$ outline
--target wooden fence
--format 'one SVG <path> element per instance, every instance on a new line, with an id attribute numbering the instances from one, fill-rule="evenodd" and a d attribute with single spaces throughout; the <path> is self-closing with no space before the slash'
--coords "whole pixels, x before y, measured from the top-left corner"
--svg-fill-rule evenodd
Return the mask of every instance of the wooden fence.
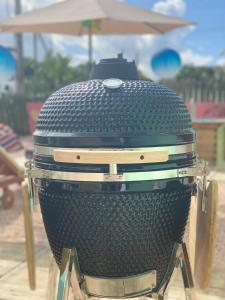
<path id="1" fill-rule="evenodd" d="M 189 82 L 181 81 L 183 82 L 179 82 L 167 83 L 167 84 L 170 88 L 177 92 L 177 94 L 181 96 L 184 101 L 184 102 L 188 103 L 211 102 L 219 103 L 220 102 L 225 102 L 225 86 L 211 85 L 204 83 Z"/>

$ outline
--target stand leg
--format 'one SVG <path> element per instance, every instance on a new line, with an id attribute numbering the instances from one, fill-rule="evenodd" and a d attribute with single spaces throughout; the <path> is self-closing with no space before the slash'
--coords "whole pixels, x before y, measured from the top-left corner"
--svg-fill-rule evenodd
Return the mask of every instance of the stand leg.
<path id="1" fill-rule="evenodd" d="M 25 231 L 26 251 L 28 270 L 29 283 L 31 290 L 35 290 L 36 286 L 35 262 L 35 252 L 34 243 L 33 230 L 32 219 L 32 215 L 30 207 L 29 193 L 28 188 L 28 184 L 25 180 L 22 184 L 22 192 L 23 204 L 24 224 Z"/>
<path id="2" fill-rule="evenodd" d="M 180 244 L 177 243 L 174 247 L 173 251 L 172 258 L 168 267 L 166 274 L 164 275 L 163 284 L 160 288 L 157 293 L 151 294 L 151 297 L 157 300 L 165 300 L 168 298 L 168 294 L 167 291 L 168 285 L 174 275 L 174 272 L 175 270 L 178 266 L 177 261 L 173 259 L 177 259 L 180 247 Z M 173 269 L 173 271 L 172 272 L 169 270 Z"/>
<path id="3" fill-rule="evenodd" d="M 60 275 L 58 285 L 57 300 L 68 300 L 69 294 L 70 283 L 71 273 L 74 261 L 74 250 L 72 249 L 64 248 L 63 251 L 62 256 L 62 260 L 60 268 Z"/>
<path id="4" fill-rule="evenodd" d="M 183 243 L 180 245 L 181 251 L 179 257 L 179 264 L 181 269 L 184 286 L 185 292 L 186 300 L 196 300 L 194 288 L 194 284 L 192 275 L 190 263 L 186 247 L 185 243 Z"/>
<path id="5" fill-rule="evenodd" d="M 74 300 L 86 300 L 89 298 L 84 290 L 84 286 L 82 289 L 82 279 L 81 279 L 79 266 L 77 254 L 75 250 L 74 251 L 74 263 L 72 267 L 71 280 L 71 286 L 73 294 Z"/>
<path id="6" fill-rule="evenodd" d="M 191 270 L 190 263 L 185 243 L 180 243 L 182 244 L 178 244 L 175 250 L 177 261 L 173 272 L 170 276 L 166 276 L 166 279 L 164 284 L 156 294 L 152 294 L 150 297 L 157 300 L 163 300 L 167 299 L 167 287 L 173 275 L 175 270 L 179 268 L 181 269 L 182 276 L 184 285 L 186 300 L 196 300 L 194 288 L 194 284 Z"/>
<path id="7" fill-rule="evenodd" d="M 48 282 L 47 289 L 47 293 L 46 300 L 54 300 L 56 299 L 57 289 L 57 281 L 59 270 L 54 258 L 55 257 L 52 257 L 50 262 L 49 271 Z"/>
<path id="8" fill-rule="evenodd" d="M 153 299 L 158 300 L 166 300 L 164 296 L 162 295 L 156 295 L 158 296 L 154 296 Z"/>
<path id="9" fill-rule="evenodd" d="M 81 281 L 78 263 L 77 257 L 75 249 L 71 249 L 65 248 L 63 249 L 62 258 L 62 262 L 60 268 L 60 275 L 58 285 L 57 300 L 68 300 L 69 296 L 69 292 L 70 286 L 71 286 L 73 294 L 74 300 L 84 300 L 88 298 L 85 294 L 85 293 L 81 288 Z"/>

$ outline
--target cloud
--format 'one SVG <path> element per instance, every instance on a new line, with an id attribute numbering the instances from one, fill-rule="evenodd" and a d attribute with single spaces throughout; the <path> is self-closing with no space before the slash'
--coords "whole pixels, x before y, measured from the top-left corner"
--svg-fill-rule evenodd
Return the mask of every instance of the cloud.
<path id="1" fill-rule="evenodd" d="M 225 64 L 225 57 L 220 57 L 222 58 L 217 59 L 216 64 L 218 66 L 223 66 L 224 68 Z"/>
<path id="2" fill-rule="evenodd" d="M 21 1 L 22 5 L 23 11 L 28 11 L 33 9 L 42 7 L 50 5 L 55 3 L 58 2 L 63 1 L 61 0 L 23 0 Z"/>
<path id="3" fill-rule="evenodd" d="M 67 50 L 68 47 L 80 47 L 85 49 L 87 46 L 88 45 L 87 36 L 73 36 L 54 34 L 52 34 L 48 36 L 50 37 L 50 38 L 55 50 L 58 51 L 62 52 Z"/>
<path id="4" fill-rule="evenodd" d="M 198 53 L 196 53 L 190 48 L 187 49 L 181 52 L 181 57 L 184 64 L 191 64 L 197 66 L 201 66 L 209 64 L 213 62 L 214 58 L 213 56 L 209 55 L 202 55 Z"/>
<path id="5" fill-rule="evenodd" d="M 157 12 L 165 14 L 180 16 L 181 16 L 185 13 L 186 9 L 186 4 L 184 0 L 163 0 L 159 1 L 154 4 L 152 9 Z"/>
<path id="6" fill-rule="evenodd" d="M 149 67 L 150 56 L 159 49 L 160 43 L 156 41 L 158 37 L 150 35 L 140 36 L 134 35 L 130 35 L 126 37 L 126 43 L 124 43 L 124 36 L 116 35 L 110 35 L 108 36 L 93 36 L 93 50 L 94 60 L 97 61 L 103 57 L 116 57 L 118 53 L 123 52 L 125 57 L 129 60 L 136 60 L 140 69 L 149 76 L 154 76 L 151 71 Z M 79 64 L 81 61 L 78 59 L 82 59 L 82 63 L 83 62 L 87 62 L 88 58 L 88 43 L 87 36 L 75 37 L 56 35 L 51 35 L 50 37 L 53 45 L 53 49 L 57 52 L 64 54 L 69 52 L 72 59 L 72 64 L 75 65 Z"/>
<path id="7" fill-rule="evenodd" d="M 14 36 L 12 34 L 8 33 L 1 33 L 0 36 L 0 45 L 6 47 L 13 47 L 14 45 Z"/>
<path id="8" fill-rule="evenodd" d="M 33 9 L 34 7 L 35 9 L 34 2 L 33 0 L 22 0 L 21 3 L 23 11 L 28 11 Z"/>
<path id="9" fill-rule="evenodd" d="M 149 55 L 154 52 L 155 48 L 154 44 L 155 37 L 151 36 L 141 36 L 131 35 L 126 37 L 126 43 L 124 43 L 124 36 L 114 35 L 109 36 L 93 36 L 93 53 L 95 61 L 97 61 L 103 57 L 115 57 L 118 53 L 123 52 L 127 59 L 132 60 L 135 58 L 138 62 L 141 69 L 149 74 Z M 54 50 L 63 54 L 69 50 L 73 65 L 76 65 L 80 63 L 82 58 L 82 62 L 87 62 L 88 58 L 88 43 L 87 36 L 75 37 L 66 36 L 58 35 L 50 35 Z"/>

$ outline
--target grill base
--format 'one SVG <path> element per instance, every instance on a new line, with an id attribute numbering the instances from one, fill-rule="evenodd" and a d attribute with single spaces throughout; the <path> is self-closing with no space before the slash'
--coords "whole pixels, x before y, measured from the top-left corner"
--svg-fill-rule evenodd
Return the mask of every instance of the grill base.
<path id="1" fill-rule="evenodd" d="M 181 242 L 188 214 L 191 195 L 191 186 L 177 183 L 175 187 L 169 183 L 165 189 L 148 192 L 107 192 L 93 193 L 83 192 L 71 193 L 68 187 L 59 182 L 48 181 L 48 187 L 39 188 L 39 196 L 44 223 L 52 251 L 58 264 L 60 265 L 63 247 L 76 248 L 81 272 L 87 275 L 99 277 L 109 277 L 113 278 L 130 276 L 147 272 L 151 270 L 157 270 L 157 285 L 162 281 L 170 262 L 175 243 Z"/>
<path id="2" fill-rule="evenodd" d="M 112 279 L 86 276 L 81 274 L 79 268 L 77 260 L 77 255 L 75 249 L 63 248 L 63 254 L 62 263 L 60 267 L 60 278 L 58 284 L 58 289 L 57 300 L 68 300 L 68 293 L 70 285 L 71 285 L 75 299 L 85 300 L 91 296 L 102 298 L 112 298 L 117 299 L 126 298 L 132 298 L 140 296 L 145 296 L 159 300 L 163 300 L 168 285 L 171 279 L 172 274 L 170 271 L 165 274 L 164 282 L 157 290 L 155 289 L 156 281 L 156 271 L 152 271 L 147 273 L 129 277 Z M 172 270 L 176 267 L 181 269 L 186 298 L 190 300 L 195 300 L 194 285 L 191 270 L 190 263 L 187 252 L 186 245 L 182 242 L 181 244 L 177 244 L 174 250 L 176 258 Z M 50 291 L 54 290 L 56 287 L 49 286 Z"/>

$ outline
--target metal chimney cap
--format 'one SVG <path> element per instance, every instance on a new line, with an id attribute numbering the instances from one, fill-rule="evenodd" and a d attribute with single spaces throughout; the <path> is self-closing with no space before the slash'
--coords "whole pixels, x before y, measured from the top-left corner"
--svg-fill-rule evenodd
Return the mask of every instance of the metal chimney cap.
<path id="1" fill-rule="evenodd" d="M 139 79 L 136 65 L 134 61 L 130 62 L 126 61 L 128 60 L 124 58 L 123 57 L 122 53 L 119 53 L 117 58 L 109 58 L 100 60 L 99 64 L 94 64 L 92 70 L 91 69 L 90 79 L 101 79 L 118 78 L 122 80 L 137 80 Z"/>
<path id="2" fill-rule="evenodd" d="M 115 78 L 111 78 L 109 79 L 105 79 L 103 82 L 104 87 L 111 89 L 118 89 L 123 83 L 124 82 L 120 79 Z"/>

